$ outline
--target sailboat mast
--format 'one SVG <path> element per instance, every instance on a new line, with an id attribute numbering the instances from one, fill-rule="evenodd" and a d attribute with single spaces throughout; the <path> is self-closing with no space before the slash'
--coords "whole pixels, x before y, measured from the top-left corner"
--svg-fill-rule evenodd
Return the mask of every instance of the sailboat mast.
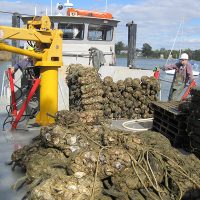
<path id="1" fill-rule="evenodd" d="M 183 21 L 181 20 L 178 30 L 176 34 L 176 37 L 175 38 L 171 49 L 169 55 L 165 64 L 167 64 L 170 58 L 172 52 L 174 48 L 177 38 L 183 23 Z"/>

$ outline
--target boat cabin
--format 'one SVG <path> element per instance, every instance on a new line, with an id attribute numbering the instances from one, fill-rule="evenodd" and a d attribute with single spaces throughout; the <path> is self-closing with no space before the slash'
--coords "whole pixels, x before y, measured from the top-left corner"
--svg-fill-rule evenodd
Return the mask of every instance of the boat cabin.
<path id="1" fill-rule="evenodd" d="M 115 34 L 117 25 L 119 21 L 112 18 L 102 18 L 97 16 L 95 17 L 91 16 L 81 16 L 77 15 L 73 16 L 65 15 L 67 16 L 49 16 L 52 24 L 52 28 L 57 28 L 63 30 L 63 59 L 64 65 L 68 65 L 72 63 L 80 63 L 84 65 L 92 65 L 91 60 L 91 55 L 89 49 L 93 47 L 98 49 L 102 51 L 106 62 L 104 65 L 109 66 L 115 65 Z M 22 17 L 23 24 L 27 24 L 28 21 L 32 19 L 32 17 Z"/>

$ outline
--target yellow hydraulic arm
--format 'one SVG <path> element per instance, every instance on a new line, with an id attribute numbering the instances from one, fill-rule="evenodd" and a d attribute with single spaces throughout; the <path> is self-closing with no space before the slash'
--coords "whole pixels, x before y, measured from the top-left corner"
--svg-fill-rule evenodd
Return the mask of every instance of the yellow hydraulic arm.
<path id="1" fill-rule="evenodd" d="M 32 51 L 27 50 L 11 46 L 0 42 L 0 50 L 3 50 L 24 55 L 34 58 L 34 62 L 36 67 L 40 67 L 41 80 L 40 85 L 40 111 L 36 118 L 37 123 L 44 125 L 55 123 L 53 119 L 48 117 L 47 112 L 51 115 L 55 115 L 58 110 L 58 68 L 63 65 L 62 60 L 62 30 L 51 30 L 51 24 L 50 20 L 48 16 L 43 16 L 41 17 L 34 17 L 33 20 L 29 21 L 26 28 L 16 28 L 4 26 L 0 26 L 0 40 L 2 41 L 6 39 L 17 40 L 34 41 L 36 45 L 36 50 Z"/>

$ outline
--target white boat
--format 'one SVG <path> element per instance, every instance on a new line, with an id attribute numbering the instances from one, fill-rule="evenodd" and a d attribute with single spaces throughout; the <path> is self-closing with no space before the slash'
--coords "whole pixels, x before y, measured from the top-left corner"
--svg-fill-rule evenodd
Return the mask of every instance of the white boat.
<path id="1" fill-rule="evenodd" d="M 175 71 L 175 69 L 171 70 L 167 70 L 166 71 L 165 70 L 166 74 L 170 75 L 174 75 Z M 193 70 L 193 76 L 199 76 L 199 71 L 197 71 Z"/>
<path id="2" fill-rule="evenodd" d="M 123 67 L 119 68 L 120 66 L 116 67 L 115 43 L 116 43 L 115 37 L 117 25 L 120 22 L 114 18 L 108 13 L 94 12 L 95 16 L 91 15 L 92 11 L 88 11 L 76 9 L 74 9 L 72 13 L 69 8 L 66 15 L 65 13 L 61 16 L 49 16 L 51 23 L 52 27 L 60 29 L 63 31 L 63 52 L 62 50 L 63 58 L 64 65 L 59 69 L 65 73 L 67 65 L 73 64 L 81 64 L 84 66 L 92 66 L 90 48 L 95 48 L 102 51 L 106 62 L 102 66 L 99 73 L 100 73 L 102 78 L 106 76 L 112 76 L 115 81 L 122 80 L 129 77 L 134 78 L 139 78 L 144 75 L 149 76 L 153 76 L 153 70 L 131 69 L 127 67 Z M 33 19 L 33 17 L 27 16 L 22 16 L 22 20 L 25 25 L 29 22 L 28 21 Z"/>
<path id="3" fill-rule="evenodd" d="M 72 63 L 80 63 L 84 65 L 91 65 L 90 58 L 89 48 L 95 47 L 102 51 L 107 62 L 100 68 L 100 73 L 102 78 L 109 75 L 113 77 L 114 81 L 127 78 L 127 77 L 138 78 L 145 75 L 149 76 L 153 75 L 153 70 L 131 69 L 127 67 L 119 67 L 111 66 L 115 64 L 115 33 L 118 21 L 114 19 L 110 19 L 86 16 L 78 16 L 74 11 L 71 16 L 50 16 L 52 23 L 52 27 L 62 29 L 64 33 L 63 40 L 63 58 L 64 66 L 59 70 L 63 70 L 60 72 L 66 72 L 64 67 Z M 38 135 L 40 128 L 30 127 L 27 130 L 19 130 L 13 134 L 8 131 L 3 132 L 0 128 L 0 154 L 2 158 L 1 161 L 2 164 L 0 168 L 1 174 L 0 172 L 2 187 L 1 199 L 20 199 L 24 196 L 26 192 L 21 190 L 17 193 L 9 188 L 17 179 L 23 175 L 18 169 L 15 173 L 11 172 L 10 168 L 3 165 L 4 162 L 10 160 L 10 156 L 13 151 L 30 142 L 33 137 Z M 68 99 L 68 91 L 65 82 L 65 73 L 59 73 L 59 104 L 60 110 L 68 107 L 68 102 L 62 102 L 63 99 Z M 1 104 L 0 115 L 0 126 L 2 126 L 6 113 L 5 109 L 7 104 L 10 100 L 9 98 L 10 94 L 5 85 L 2 89 L 0 100 Z M 22 17 L 24 24 L 27 24 L 28 20 L 32 20 L 32 17 Z M 20 128 L 27 128 L 27 124 L 23 123 Z M 1 100 L 5 98 L 5 102 Z"/>
<path id="4" fill-rule="evenodd" d="M 129 77 L 134 78 L 140 78 L 143 76 L 153 76 L 153 71 L 144 69 L 131 69 L 128 67 L 116 66 L 115 43 L 115 36 L 117 25 L 119 21 L 112 17 L 112 14 L 107 12 L 100 12 L 83 10 L 71 8 L 68 8 L 67 12 L 63 10 L 63 15 L 59 14 L 60 15 L 49 16 L 51 23 L 51 28 L 56 29 L 61 29 L 63 32 L 62 48 L 63 62 L 63 66 L 59 68 L 59 72 L 58 77 L 59 77 L 58 88 L 59 86 L 58 95 L 58 110 L 69 109 L 69 90 L 65 82 L 66 72 L 67 67 L 71 64 L 81 64 L 88 67 L 88 66 L 93 67 L 92 58 L 90 49 L 95 48 L 102 52 L 105 59 L 104 64 L 100 67 L 99 73 L 102 79 L 107 76 L 111 76 L 115 82 L 119 80 L 123 80 Z M 1 97 L 6 97 L 8 106 L 10 102 L 10 95 L 9 84 L 2 83 L 2 86 L 0 99 L 1 101 Z M 27 16 L 27 15 L 21 17 L 24 26 L 28 26 L 28 22 L 34 18 L 35 21 L 39 21 L 41 17 Z M 19 69 L 15 75 L 16 80 L 20 79 L 21 73 Z M 34 46 L 34 42 L 28 42 L 28 45 Z M 22 87 L 20 82 L 15 84 L 19 87 Z M 39 51 L 42 49 L 36 49 Z"/>

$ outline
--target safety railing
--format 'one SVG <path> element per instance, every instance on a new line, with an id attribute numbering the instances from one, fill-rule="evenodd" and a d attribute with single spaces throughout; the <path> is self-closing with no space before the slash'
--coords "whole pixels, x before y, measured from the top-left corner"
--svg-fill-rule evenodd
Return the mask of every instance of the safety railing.
<path id="1" fill-rule="evenodd" d="M 10 90 L 9 81 L 8 81 L 6 73 L 7 73 L 6 70 L 3 72 L 3 77 L 2 81 L 1 90 L 0 97 L 5 97 L 9 98 L 10 96 Z"/>

